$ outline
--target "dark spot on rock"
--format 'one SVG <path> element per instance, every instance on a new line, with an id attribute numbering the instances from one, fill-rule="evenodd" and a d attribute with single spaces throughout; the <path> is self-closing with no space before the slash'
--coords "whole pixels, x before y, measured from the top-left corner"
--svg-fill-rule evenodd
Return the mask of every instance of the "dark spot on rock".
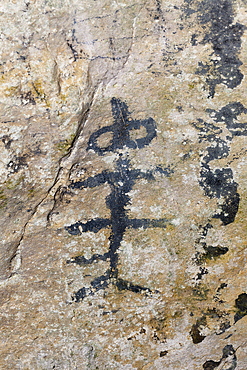
<path id="1" fill-rule="evenodd" d="M 225 331 L 231 327 L 230 321 L 229 320 L 225 320 L 227 321 L 221 323 L 219 327 L 219 331 L 215 333 L 217 334 L 215 335 L 220 335 L 225 332 Z"/>
<path id="2" fill-rule="evenodd" d="M 207 298 L 207 297 L 209 290 L 208 288 L 201 284 L 192 289 L 193 294 L 197 299 L 202 300 L 206 300 Z"/>
<path id="3" fill-rule="evenodd" d="M 214 307 L 213 309 L 209 308 L 205 311 L 201 317 L 197 319 L 196 323 L 192 326 L 192 328 L 190 332 L 192 339 L 195 344 L 202 342 L 205 337 L 202 333 L 203 328 L 208 326 L 207 325 L 207 318 L 211 318 L 209 320 L 214 322 L 215 331 L 216 335 L 219 335 L 225 332 L 230 326 L 230 321 L 228 320 L 229 314 L 224 311 L 219 310 Z"/>
<path id="4" fill-rule="evenodd" d="M 204 190 L 206 195 L 211 198 L 215 198 L 226 197 L 230 195 L 231 193 L 235 194 L 237 189 L 237 183 L 233 181 L 233 174 L 231 168 L 226 168 L 211 170 L 207 167 L 203 167 L 200 173 L 201 177 L 200 184 Z"/>
<path id="5" fill-rule="evenodd" d="M 231 196 L 225 197 L 224 202 L 224 203 L 220 205 L 221 210 L 223 211 L 213 216 L 214 218 L 218 218 L 222 221 L 223 225 L 227 225 L 233 222 L 234 222 L 237 213 L 239 208 L 240 197 L 238 193 L 234 193 L 234 189 Z M 236 185 L 237 187 L 237 183 L 235 183 Z"/>
<path id="6" fill-rule="evenodd" d="M 198 35 L 197 34 L 193 34 L 191 38 L 191 42 L 192 46 L 193 46 L 197 45 L 198 41 L 197 42 L 197 37 Z"/>
<path id="7" fill-rule="evenodd" d="M 233 174 L 231 168 L 226 168 L 211 170 L 208 165 L 202 167 L 201 173 L 201 179 L 199 183 L 204 190 L 205 194 L 206 195 L 211 198 L 224 198 L 224 203 L 219 205 L 222 211 L 214 215 L 213 218 L 218 218 L 222 221 L 223 225 L 227 225 L 234 221 L 239 207 L 240 197 L 237 191 L 238 184 L 233 180 Z"/>
<path id="8" fill-rule="evenodd" d="M 221 285 L 217 288 L 217 292 L 218 292 L 223 289 L 227 287 L 227 284 L 225 283 L 221 283 Z"/>
<path id="9" fill-rule="evenodd" d="M 194 325 L 193 324 L 190 333 L 192 340 L 194 344 L 197 344 L 201 342 L 205 339 L 206 336 L 202 335 L 200 331 L 200 326 L 205 326 L 206 324 L 206 318 L 204 315 L 202 318 L 198 319 Z"/>
<path id="10" fill-rule="evenodd" d="M 116 283 L 117 288 L 121 291 L 122 290 L 129 290 L 136 293 L 139 293 L 143 291 L 151 291 L 147 288 L 143 287 L 139 285 L 135 285 L 125 280 L 119 278 Z"/>
<path id="11" fill-rule="evenodd" d="M 6 149 L 9 149 L 13 140 L 11 139 L 9 135 L 4 135 L 1 139 Z"/>
<path id="12" fill-rule="evenodd" d="M 11 174 L 12 173 L 16 173 L 21 169 L 24 167 L 28 167 L 27 163 L 26 162 L 26 156 L 18 156 L 20 157 L 14 156 L 13 160 L 10 161 L 7 165 L 7 167 Z"/>
<path id="13" fill-rule="evenodd" d="M 160 357 L 163 357 L 167 355 L 168 353 L 168 351 L 161 351 L 160 353 Z"/>
<path id="14" fill-rule="evenodd" d="M 36 103 L 35 98 L 33 96 L 31 91 L 27 91 L 29 92 L 23 93 L 20 95 L 21 101 L 21 102 L 23 105 L 30 104 L 35 105 Z"/>
<path id="15" fill-rule="evenodd" d="M 232 345 L 226 345 L 223 349 L 223 357 L 222 357 L 223 359 L 235 354 L 235 351 Z"/>
<path id="16" fill-rule="evenodd" d="M 218 367 L 219 366 L 221 361 L 216 362 L 212 360 L 208 360 L 210 361 L 206 361 L 203 365 L 203 369 L 206 370 L 212 370 Z"/>
<path id="17" fill-rule="evenodd" d="M 247 123 L 242 123 L 238 121 L 238 117 L 242 114 L 247 114 L 247 109 L 239 102 L 234 102 L 228 104 L 222 108 L 218 111 L 213 110 L 209 109 L 206 111 L 210 113 L 210 114 L 216 123 L 224 123 L 233 136 L 242 136 L 240 135 L 246 136 L 247 134 Z"/>
<path id="18" fill-rule="evenodd" d="M 206 76 L 206 81 L 209 87 L 209 97 L 214 97 L 216 85 L 223 84 L 232 89 L 239 85 L 243 79 L 243 75 L 239 68 L 242 64 L 239 58 L 239 54 L 241 47 L 241 38 L 245 29 L 245 26 L 239 23 L 233 24 L 234 19 L 233 2 L 230 0 L 220 0 L 216 1 L 212 0 L 204 0 L 199 2 L 186 0 L 188 5 L 186 14 L 189 15 L 189 9 L 191 13 L 196 11 L 198 20 L 203 26 L 205 25 L 207 30 L 202 43 L 210 43 L 213 50 L 213 54 L 210 60 L 206 63 L 200 63 L 198 69 L 197 73 Z"/>
<path id="19" fill-rule="evenodd" d="M 247 313 L 247 294 L 245 293 L 241 293 L 235 301 L 235 305 L 238 310 L 234 317 L 234 321 L 236 322 L 246 315 Z"/>
<path id="20" fill-rule="evenodd" d="M 239 295 L 235 302 L 236 307 L 241 311 L 246 311 L 247 309 L 247 294 L 245 293 L 243 293 Z"/>
<path id="21" fill-rule="evenodd" d="M 220 219 L 224 226 L 234 222 L 239 207 L 240 197 L 237 191 L 238 186 L 237 182 L 234 181 L 232 169 L 228 167 L 226 168 L 217 168 L 213 169 L 209 166 L 211 161 L 227 157 L 230 152 L 229 142 L 231 142 L 234 136 L 247 136 L 247 123 L 242 123 L 238 121 L 238 116 L 242 114 L 247 114 L 247 109 L 239 102 L 234 102 L 228 104 L 217 111 L 208 108 L 207 111 L 215 122 L 215 124 L 207 123 L 200 119 L 192 125 L 201 133 L 199 135 L 200 141 L 207 141 L 210 145 L 206 148 L 206 152 L 202 157 L 201 164 L 202 168 L 200 172 L 200 177 L 199 184 L 204 190 L 205 195 L 211 198 L 221 199 L 221 201 L 217 204 L 221 211 L 211 217 Z M 221 134 L 222 130 L 218 125 L 222 125 L 223 123 L 232 135 L 227 135 L 226 140 L 220 139 L 217 135 Z"/>
<path id="22" fill-rule="evenodd" d="M 233 334 L 230 334 L 224 338 L 225 340 L 230 338 Z"/>
<path id="23" fill-rule="evenodd" d="M 237 365 L 237 361 L 236 352 L 233 347 L 232 345 L 227 345 L 222 349 L 223 354 L 220 360 L 221 361 L 216 361 L 210 360 L 206 361 L 203 365 L 203 369 L 206 370 L 212 370 L 216 368 L 223 363 L 221 362 L 223 361 L 224 366 L 219 368 L 229 370 L 233 370 L 235 369 Z"/>
<path id="24" fill-rule="evenodd" d="M 214 135 L 208 135 L 207 139 L 211 145 L 205 150 L 207 150 L 207 154 L 203 156 L 203 164 L 206 168 L 206 166 L 210 161 L 227 157 L 229 155 L 230 149 L 230 148 L 226 141 L 219 138 Z"/>
<path id="25" fill-rule="evenodd" d="M 208 274 L 208 270 L 205 268 L 200 267 L 200 271 L 199 272 L 196 276 L 195 280 L 201 280 L 203 276 L 203 275 Z"/>
<path id="26" fill-rule="evenodd" d="M 227 253 L 228 252 L 228 248 L 227 247 L 215 246 L 217 247 L 211 246 L 207 246 L 207 244 L 204 248 L 205 250 L 205 254 L 202 255 L 202 258 L 205 259 L 209 259 L 216 258 Z"/>

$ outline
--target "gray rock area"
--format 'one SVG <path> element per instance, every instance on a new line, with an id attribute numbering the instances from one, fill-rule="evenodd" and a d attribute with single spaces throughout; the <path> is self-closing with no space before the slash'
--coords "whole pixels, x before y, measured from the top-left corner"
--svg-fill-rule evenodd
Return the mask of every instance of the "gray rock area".
<path id="1" fill-rule="evenodd" d="M 247 231 L 247 94 L 247 2 L 242 0 L 3 0 L 0 5 L 0 109 L 0 291 L 0 312 L 1 324 L 0 369 L 7 370 L 140 370 L 247 370 Z"/>

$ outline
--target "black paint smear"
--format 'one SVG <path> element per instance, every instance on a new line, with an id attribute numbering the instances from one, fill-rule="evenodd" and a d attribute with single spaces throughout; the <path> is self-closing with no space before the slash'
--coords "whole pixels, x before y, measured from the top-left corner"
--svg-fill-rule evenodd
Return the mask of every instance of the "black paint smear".
<path id="1" fill-rule="evenodd" d="M 72 235 L 79 235 L 83 232 L 91 231 L 92 232 L 96 233 L 103 228 L 105 228 L 109 226 L 110 224 L 110 220 L 98 218 L 88 221 L 87 223 L 77 222 L 76 223 L 66 227 L 64 228 Z"/>
<path id="2" fill-rule="evenodd" d="M 235 323 L 242 318 L 247 314 L 247 294 L 245 293 L 241 293 L 235 301 L 235 305 L 238 310 L 234 317 L 234 321 Z"/>
<path id="3" fill-rule="evenodd" d="M 215 246 L 217 247 L 211 246 L 207 246 L 207 244 L 204 248 L 205 250 L 205 254 L 202 256 L 206 259 L 209 259 L 216 258 L 227 253 L 228 252 L 228 248 L 227 247 Z"/>
<path id="4" fill-rule="evenodd" d="M 237 189 L 238 184 L 233 180 L 233 174 L 231 168 L 225 168 L 212 170 L 208 167 L 204 166 L 200 173 L 201 180 L 199 182 L 200 186 L 204 189 L 205 195 L 211 198 L 215 198 L 228 197 L 235 194 Z"/>
<path id="5" fill-rule="evenodd" d="M 160 0 L 155 0 L 156 4 L 156 13 L 157 13 L 154 17 L 155 20 L 159 20 L 161 18 L 162 20 L 163 16 L 161 7 L 161 3 Z"/>
<path id="6" fill-rule="evenodd" d="M 208 274 L 208 270 L 205 268 L 200 267 L 200 271 L 196 276 L 195 280 L 201 280 L 204 275 L 207 274 Z"/>
<path id="7" fill-rule="evenodd" d="M 200 172 L 201 178 L 199 182 L 200 186 L 204 189 L 205 195 L 211 198 L 224 199 L 224 204 L 219 204 L 219 208 L 221 208 L 221 212 L 214 215 L 213 218 L 218 218 L 222 221 L 223 225 L 227 225 L 234 222 L 239 207 L 240 197 L 237 191 L 238 184 L 233 180 L 233 174 L 231 168 L 225 168 L 213 170 L 210 169 L 209 166 L 204 166 Z"/>
<path id="8" fill-rule="evenodd" d="M 221 212 L 214 215 L 213 218 L 217 218 L 221 220 L 224 226 L 225 226 L 235 221 L 235 218 L 239 208 L 240 198 L 239 194 L 236 192 L 237 193 L 231 192 L 226 198 L 225 196 L 224 203 L 218 207 L 222 208 L 221 209 Z"/>
<path id="9" fill-rule="evenodd" d="M 230 149 L 228 144 L 226 141 L 219 138 L 212 134 L 211 134 L 207 136 L 207 141 L 212 144 L 206 149 L 207 153 L 203 158 L 203 164 L 205 168 L 207 168 L 206 164 L 213 160 L 227 157 L 229 154 Z"/>
<path id="10" fill-rule="evenodd" d="M 67 262 L 68 264 L 73 263 L 78 265 L 81 266 L 89 264 L 91 264 L 95 261 L 99 261 L 100 260 L 105 261 L 109 258 L 109 254 L 108 252 L 102 255 L 100 254 L 93 254 L 91 258 L 87 259 L 83 256 L 77 256 L 71 259 L 72 260 L 67 260 Z"/>
<path id="11" fill-rule="evenodd" d="M 9 135 L 3 135 L 5 136 L 1 137 L 1 141 L 2 141 L 5 147 L 5 149 L 9 149 L 11 145 L 11 144 L 13 141 L 10 137 Z"/>
<path id="12" fill-rule="evenodd" d="M 247 109 L 239 102 L 234 102 L 228 104 L 218 111 L 208 109 L 207 111 L 215 121 L 216 125 L 208 124 L 200 121 L 193 125 L 204 134 L 200 137 L 208 141 L 211 145 L 206 149 L 207 153 L 202 157 L 202 169 L 200 173 L 201 177 L 200 183 L 206 195 L 211 198 L 224 198 L 224 203 L 219 205 L 222 211 L 212 217 L 219 218 L 222 222 L 224 226 L 234 222 L 239 207 L 240 197 L 237 191 L 238 185 L 233 179 L 233 171 L 229 168 L 225 168 L 212 170 L 209 165 L 210 162 L 216 159 L 224 158 L 228 156 L 230 151 L 230 148 L 227 141 L 216 137 L 216 133 L 219 134 L 217 124 L 224 124 L 231 134 L 233 136 L 228 136 L 226 140 L 231 141 L 234 136 L 247 136 L 247 123 L 242 123 L 238 121 L 238 117 L 242 114 L 247 114 Z"/>
<path id="13" fill-rule="evenodd" d="M 187 16 L 194 13 L 197 13 L 197 19 L 204 29 L 207 25 L 209 29 L 202 42 L 203 44 L 210 43 L 212 47 L 213 51 L 212 57 L 208 63 L 199 63 L 199 67 L 197 73 L 206 76 L 206 81 L 209 87 L 209 97 L 214 97 L 215 93 L 215 89 L 218 84 L 223 84 L 232 89 L 238 86 L 244 77 L 240 70 L 242 63 L 239 58 L 239 54 L 241 47 L 241 38 L 246 27 L 244 25 L 237 23 L 233 24 L 234 20 L 233 0 L 206 0 L 200 1 L 190 0 L 186 0 L 187 6 L 185 12 Z"/>
<path id="14" fill-rule="evenodd" d="M 238 117 L 242 114 L 247 114 L 247 109 L 239 102 L 234 102 L 228 104 L 218 111 L 213 110 L 211 109 L 207 109 L 207 112 L 212 115 L 213 120 L 217 123 L 223 123 L 225 124 L 227 129 L 231 132 L 232 136 L 246 136 L 247 134 L 247 122 L 245 123 L 241 123 L 238 121 Z"/>
<path id="15" fill-rule="evenodd" d="M 214 53 L 218 60 L 212 58 L 208 64 L 204 65 L 204 68 L 208 68 L 206 75 L 206 79 L 209 86 L 209 96 L 214 97 L 216 85 L 221 84 L 221 83 L 232 89 L 239 85 L 243 79 L 243 75 L 239 68 L 243 64 L 238 57 L 241 47 L 241 38 L 245 29 L 245 26 L 238 23 L 233 24 L 234 13 L 233 12 L 232 0 L 206 0 L 200 2 L 198 8 L 200 24 L 210 24 L 210 31 L 205 37 L 202 43 L 211 43 Z M 198 73 L 205 74 L 204 70 L 199 68 Z"/>
<path id="16" fill-rule="evenodd" d="M 207 317 L 211 318 L 212 319 L 220 320 L 222 322 L 218 322 L 219 326 L 218 331 L 217 329 L 216 335 L 219 335 L 223 333 L 229 328 L 230 328 L 230 321 L 226 318 L 227 314 L 223 311 L 218 310 L 215 308 L 211 309 L 208 309 L 203 315 L 203 316 L 197 319 L 195 324 L 193 324 L 190 333 L 193 343 L 196 344 L 200 343 L 207 337 L 201 333 L 202 328 L 207 326 Z"/>
<path id="17" fill-rule="evenodd" d="M 22 169 L 22 168 L 27 167 L 28 167 L 28 165 L 26 161 L 27 156 L 25 155 L 23 156 L 14 156 L 13 160 L 10 161 L 7 165 L 8 170 L 12 173 L 16 173 Z"/>
<path id="18" fill-rule="evenodd" d="M 220 128 L 210 123 L 208 123 L 204 121 L 201 119 L 197 119 L 197 122 L 192 123 L 193 126 L 198 130 L 199 130 L 199 142 L 201 142 L 204 140 L 210 141 L 211 139 L 217 137 L 214 135 L 219 134 L 223 131 Z"/>
<path id="19" fill-rule="evenodd" d="M 196 253 L 196 257 L 195 259 L 197 264 L 201 264 L 207 260 L 211 260 L 213 258 L 217 258 L 227 253 L 228 252 L 228 248 L 227 247 L 217 246 L 213 246 L 209 245 L 209 246 L 206 244 L 205 239 L 207 236 L 209 230 L 213 228 L 212 224 L 208 222 L 205 226 L 200 226 L 201 230 L 200 232 L 200 236 L 196 241 L 196 243 L 203 247 L 204 251 L 205 252 L 198 252 Z M 197 276 L 201 276 L 199 272 Z M 200 267 L 200 271 L 201 273 L 201 269 Z M 195 279 L 198 280 L 198 278 Z"/>
<path id="20" fill-rule="evenodd" d="M 199 183 L 207 197 L 221 199 L 218 205 L 221 211 L 212 216 L 221 220 L 223 225 L 227 225 L 234 222 L 239 207 L 240 197 L 237 191 L 239 185 L 234 180 L 231 168 L 219 168 L 213 169 L 209 166 L 211 161 L 227 157 L 230 152 L 230 148 L 229 144 L 232 140 L 234 136 L 247 136 L 247 123 L 242 123 L 238 121 L 238 117 L 242 114 L 247 114 L 247 109 L 239 102 L 232 102 L 223 107 L 218 111 L 207 109 L 207 111 L 215 122 L 215 124 L 210 124 L 199 119 L 193 125 L 200 133 L 200 141 L 207 141 L 210 145 L 206 148 L 206 152 L 202 158 L 201 163 L 202 168 L 200 172 L 200 179 Z M 231 135 L 227 136 L 226 141 L 216 136 L 223 132 L 219 126 L 225 125 Z"/>
<path id="21" fill-rule="evenodd" d="M 220 325 L 219 332 L 216 333 L 216 335 L 220 335 L 224 333 L 225 331 L 231 327 L 230 321 L 228 320 L 226 321 L 221 323 Z M 218 302 L 221 303 L 221 302 L 224 303 L 221 301 Z"/>
<path id="22" fill-rule="evenodd" d="M 205 339 L 206 336 L 202 335 L 200 332 L 200 326 L 205 326 L 206 324 L 206 317 L 203 316 L 203 317 L 197 320 L 196 323 L 197 324 L 192 325 L 192 327 L 190 333 L 192 340 L 194 344 L 197 344 L 201 342 Z"/>
<path id="23" fill-rule="evenodd" d="M 218 292 L 223 289 L 227 287 L 228 285 L 225 283 L 221 283 L 221 285 L 217 288 L 217 292 Z"/>
<path id="24" fill-rule="evenodd" d="M 122 279 L 118 278 L 116 284 L 117 288 L 121 291 L 122 290 L 129 290 L 136 293 L 145 292 L 150 292 L 151 294 L 151 290 L 147 288 L 143 287 L 139 285 L 135 285 L 130 282 L 127 281 Z"/>
<path id="25" fill-rule="evenodd" d="M 129 194 L 137 179 L 155 180 L 154 173 L 159 173 L 168 176 L 173 171 L 169 168 L 164 169 L 160 166 L 145 172 L 136 169 L 132 169 L 129 160 L 120 153 L 116 163 L 115 171 L 110 171 L 104 170 L 99 174 L 82 181 L 74 182 L 69 185 L 71 189 L 93 188 L 105 184 L 109 184 L 111 192 L 106 198 L 106 205 L 111 214 L 109 219 L 99 218 L 90 220 L 84 223 L 80 221 L 64 228 L 72 235 L 78 235 L 90 231 L 95 233 L 104 228 L 111 228 L 111 233 L 109 239 L 109 251 L 103 254 L 94 254 L 91 258 L 87 259 L 83 256 L 77 256 L 66 262 L 69 263 L 74 263 L 81 266 L 91 264 L 98 261 L 109 261 L 109 269 L 101 276 L 94 279 L 90 284 L 89 288 L 84 287 L 74 294 L 73 300 L 77 302 L 84 299 L 86 296 L 93 295 L 99 290 L 107 288 L 110 283 L 114 284 L 120 291 L 127 290 L 137 293 L 151 293 L 150 289 L 132 283 L 124 280 L 118 277 L 118 251 L 127 229 L 132 228 L 136 229 L 141 228 L 165 228 L 167 223 L 167 219 L 129 219 L 127 208 L 131 201 Z M 142 148 L 150 143 L 156 135 L 155 123 L 151 117 L 145 120 L 132 120 L 126 104 L 119 99 L 113 98 L 111 101 L 114 124 L 100 129 L 90 136 L 87 149 L 92 149 L 100 155 L 126 147 L 134 149 Z M 112 141 L 108 146 L 103 148 L 99 146 L 97 141 L 100 136 L 108 132 L 112 133 Z M 132 141 L 129 134 L 130 130 L 138 130 L 143 126 L 147 132 L 146 136 Z"/>
<path id="26" fill-rule="evenodd" d="M 203 369 L 206 370 L 212 370 L 217 369 L 217 368 L 224 360 L 224 369 L 227 370 L 233 370 L 235 369 L 237 365 L 237 361 L 236 352 L 233 347 L 232 345 L 227 345 L 222 349 L 223 354 L 220 360 L 221 361 L 215 361 L 211 360 L 207 361 L 203 364 Z"/>
<path id="27" fill-rule="evenodd" d="M 203 364 L 203 369 L 206 370 L 213 370 L 219 366 L 221 362 L 222 361 L 216 361 L 218 362 L 211 360 L 207 361 Z"/>

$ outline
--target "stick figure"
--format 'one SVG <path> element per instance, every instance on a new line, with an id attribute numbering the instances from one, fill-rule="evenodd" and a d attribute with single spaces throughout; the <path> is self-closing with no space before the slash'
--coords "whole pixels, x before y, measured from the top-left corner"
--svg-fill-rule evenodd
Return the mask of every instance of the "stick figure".
<path id="1" fill-rule="evenodd" d="M 111 228 L 111 233 L 109 240 L 109 251 L 103 254 L 94 254 L 91 258 L 87 259 L 83 256 L 78 256 L 66 262 L 73 263 L 83 266 L 100 260 L 105 261 L 109 261 L 109 267 L 104 274 L 94 279 L 91 283 L 89 288 L 84 287 L 74 294 L 73 300 L 77 302 L 83 299 L 88 295 L 92 295 L 99 290 L 107 288 L 110 283 L 116 285 L 119 290 L 129 290 L 137 293 L 143 291 L 150 292 L 150 289 L 140 286 L 119 278 L 118 273 L 118 251 L 124 236 L 126 229 L 131 228 L 137 229 L 140 228 L 165 228 L 168 220 L 164 219 L 129 218 L 128 213 L 126 208 L 131 200 L 128 194 L 134 186 L 136 180 L 140 179 L 155 180 L 154 176 L 154 172 L 158 172 L 168 176 L 171 171 L 169 168 L 165 169 L 158 167 L 153 171 L 143 171 L 136 169 L 131 169 L 129 159 L 120 153 L 116 162 L 116 166 L 115 171 L 103 171 L 96 176 L 90 177 L 83 181 L 72 182 L 69 187 L 72 189 L 93 188 L 105 183 L 109 184 L 111 190 L 110 194 L 106 197 L 106 205 L 109 209 L 111 214 L 109 219 L 103 218 L 98 218 L 90 220 L 84 223 L 80 221 L 64 228 L 72 235 L 78 235 L 88 231 L 96 233 L 103 228 Z M 100 129 L 90 136 L 87 150 L 91 149 L 103 156 L 107 152 L 115 152 L 119 149 L 126 147 L 134 149 L 142 148 L 150 143 L 156 136 L 155 121 L 151 118 L 144 120 L 132 120 L 126 104 L 119 99 L 112 98 L 111 102 L 114 121 L 112 125 Z M 103 148 L 99 146 L 97 141 L 100 136 L 107 132 L 111 132 L 113 136 L 110 145 Z M 139 139 L 133 140 L 130 137 L 130 131 L 138 129 L 142 126 L 146 129 L 146 136 Z"/>

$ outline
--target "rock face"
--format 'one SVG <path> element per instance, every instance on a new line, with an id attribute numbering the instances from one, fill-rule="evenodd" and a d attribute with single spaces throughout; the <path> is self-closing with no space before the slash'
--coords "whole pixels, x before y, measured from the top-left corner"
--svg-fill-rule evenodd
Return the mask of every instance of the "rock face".
<path id="1" fill-rule="evenodd" d="M 1 334 L 0 368 L 15 370 L 83 369 L 206 370 L 245 370 L 247 366 L 247 330 L 246 225 L 247 190 L 246 183 L 247 158 L 246 141 L 247 134 L 246 59 L 247 6 L 243 0 L 155 0 L 134 2 L 106 0 L 3 0 L 1 6 L 1 126 L 0 135 L 1 157 L 0 212 L 1 238 L 0 250 Z"/>

